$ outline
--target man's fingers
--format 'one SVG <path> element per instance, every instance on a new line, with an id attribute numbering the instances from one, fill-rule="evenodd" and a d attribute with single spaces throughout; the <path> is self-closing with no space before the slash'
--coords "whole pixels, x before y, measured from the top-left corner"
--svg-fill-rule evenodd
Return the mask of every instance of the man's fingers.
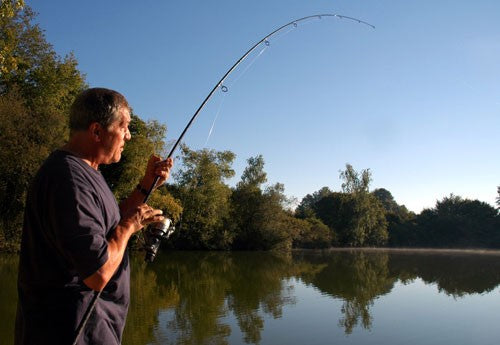
<path id="1" fill-rule="evenodd" d="M 162 213 L 163 215 L 163 211 L 159 209 L 154 209 L 148 206 L 149 208 L 143 214 L 143 221 L 144 223 L 148 223 L 152 222 L 161 221 L 163 218 Z"/>
<path id="2" fill-rule="evenodd" d="M 173 167 L 173 161 L 170 159 L 166 161 L 160 161 L 155 163 L 155 170 L 161 169 L 165 170 L 170 169 Z"/>
<path id="3" fill-rule="evenodd" d="M 150 161 L 151 161 L 155 163 L 158 163 L 156 162 L 161 161 L 161 157 L 153 154 L 152 156 L 151 154 Z"/>

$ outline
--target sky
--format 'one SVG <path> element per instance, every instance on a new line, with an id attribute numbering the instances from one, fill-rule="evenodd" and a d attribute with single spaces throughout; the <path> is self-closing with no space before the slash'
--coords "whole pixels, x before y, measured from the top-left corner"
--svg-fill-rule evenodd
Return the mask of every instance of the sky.
<path id="1" fill-rule="evenodd" d="M 225 0 L 143 1 L 96 1 L 28 0 L 27 4 L 39 13 L 36 20 L 59 56 L 74 53 L 89 86 L 112 88 L 124 94 L 138 116 L 144 119 L 154 119 L 168 125 L 167 141 L 175 140 L 201 103 L 227 70 L 255 43 L 281 25 L 309 15 L 331 13 L 354 17 L 374 25 L 376 29 L 350 20 L 324 17 L 301 22 L 270 38 L 269 45 L 260 45 L 225 81 L 228 91 L 217 90 L 184 138 L 184 142 L 193 149 L 231 150 L 237 155 L 233 165 L 236 175 L 229 183 L 233 185 L 238 181 L 249 157 L 263 154 L 269 184 L 284 183 L 286 195 L 298 199 L 325 186 L 338 192 L 341 188 L 339 173 L 348 162 L 357 170 L 370 169 L 373 179 L 370 189 L 384 188 L 390 191 L 397 202 L 416 212 L 435 206 L 436 202 L 451 194 L 494 204 L 500 182 L 500 19 L 500 2 L 496 0 L 452 1 L 338 0 L 278 0 L 256 1 Z"/>

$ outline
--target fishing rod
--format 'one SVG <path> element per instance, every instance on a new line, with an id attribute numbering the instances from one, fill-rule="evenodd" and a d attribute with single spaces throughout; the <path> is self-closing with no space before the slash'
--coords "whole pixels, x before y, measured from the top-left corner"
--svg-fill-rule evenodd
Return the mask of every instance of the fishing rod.
<path id="1" fill-rule="evenodd" d="M 196 118 L 205 105 L 219 87 L 223 92 L 227 92 L 228 88 L 223 84 L 227 77 L 252 53 L 257 47 L 263 43 L 268 47 L 270 44 L 269 39 L 277 33 L 290 26 L 294 28 L 298 28 L 298 23 L 310 19 L 321 19 L 325 17 L 331 17 L 350 20 L 358 23 L 363 24 L 375 29 L 375 26 L 359 19 L 338 14 L 327 13 L 329 14 L 317 14 L 299 18 L 281 26 L 265 36 L 255 44 L 235 62 L 216 84 L 200 105 L 186 126 L 168 154 L 167 159 L 172 157 L 173 153 Z M 157 183 L 160 177 L 156 176 L 144 199 L 144 203 L 147 202 Z"/>
<path id="2" fill-rule="evenodd" d="M 326 14 L 316 14 L 296 19 L 279 27 L 265 36 L 256 43 L 235 62 L 216 84 L 200 105 L 176 141 L 169 153 L 166 159 L 171 158 L 184 136 L 208 101 L 219 87 L 223 92 L 227 92 L 228 88 L 224 84 L 225 80 L 257 47 L 263 43 L 268 47 L 270 44 L 269 39 L 276 34 L 288 27 L 298 28 L 298 23 L 310 19 L 321 19 L 325 17 L 331 17 L 341 19 L 345 19 L 369 26 L 374 30 L 376 26 L 356 18 L 332 13 L 328 13 Z M 94 292 L 94 296 L 81 321 L 76 331 L 76 335 L 73 344 L 76 345 L 81 334 L 93 311 L 102 291 Z M 153 191 L 160 178 L 159 176 L 156 176 L 153 183 L 148 190 L 143 202 L 146 203 Z"/>

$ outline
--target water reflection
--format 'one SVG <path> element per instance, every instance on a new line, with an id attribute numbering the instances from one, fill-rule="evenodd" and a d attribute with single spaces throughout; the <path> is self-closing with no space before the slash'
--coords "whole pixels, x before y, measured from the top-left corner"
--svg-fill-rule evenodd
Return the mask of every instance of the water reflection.
<path id="1" fill-rule="evenodd" d="M 375 298 L 390 292 L 394 283 L 397 279 L 389 275 L 389 255 L 385 253 L 367 253 L 359 251 L 350 252 L 344 251 L 330 252 L 320 254 L 310 253 L 297 254 L 295 258 L 297 261 L 316 262 L 317 264 L 326 263 L 326 267 L 316 274 L 302 276 L 303 280 L 319 289 L 323 293 L 343 300 L 341 311 L 343 316 L 339 321 L 339 326 L 344 328 L 346 334 L 350 334 L 359 321 L 365 329 L 371 329 L 372 320 L 369 309 Z"/>
<path id="2" fill-rule="evenodd" d="M 284 305 L 294 304 L 293 290 L 284 278 L 295 276 L 300 267 L 292 265 L 291 256 L 278 256 L 267 253 L 226 253 L 200 252 L 194 253 L 174 252 L 164 254 L 152 265 L 146 267 L 137 260 L 133 260 L 132 273 L 134 277 L 130 315 L 124 337 L 124 344 L 166 343 L 185 344 L 201 344 L 206 343 L 227 344 L 227 338 L 231 332 L 230 326 L 221 322 L 222 318 L 232 313 L 244 337 L 245 343 L 259 343 L 264 325 L 264 315 L 280 319 Z M 162 330 L 157 327 L 159 310 L 171 309 L 163 316 L 170 318 L 162 324 L 167 328 Z"/>
<path id="3" fill-rule="evenodd" d="M 436 253 L 402 252 L 391 254 L 390 267 L 390 275 L 400 279 L 405 282 L 420 278 L 425 282 L 429 284 L 437 284 L 439 291 L 454 297 L 460 297 L 470 294 L 481 294 L 489 292 L 496 288 L 500 282 L 500 255 L 493 253 L 481 255 L 476 255 L 468 253 Z"/>
<path id="4" fill-rule="evenodd" d="M 268 253 L 188 253 L 182 252 L 164 253 L 154 265 L 147 267 L 135 260 L 134 265 L 133 300 L 124 344 L 162 343 L 189 344 L 211 343 L 226 344 L 232 331 L 227 322 L 228 317 L 233 317 L 246 343 L 258 344 L 262 338 L 266 317 L 281 319 L 284 306 L 296 304 L 296 298 L 291 278 L 295 278 L 325 295 L 342 301 L 338 325 L 347 334 L 351 334 L 357 325 L 370 330 L 373 320 L 370 309 L 378 298 L 391 292 L 396 282 L 400 281 L 407 284 L 418 278 L 429 284 L 437 284 L 439 291 L 457 298 L 468 294 L 492 291 L 500 282 L 500 264 L 497 256 L 485 255 L 464 255 L 351 251 L 312 251 L 294 252 L 292 256 L 278 256 Z M 169 310 L 162 315 L 166 320 L 162 322 L 157 318 L 161 311 Z M 140 331 L 137 325 L 143 325 Z"/>
<path id="5" fill-rule="evenodd" d="M 0 290 L 0 343 L 4 344 L 14 344 L 14 326 L 17 304 L 17 277 L 18 257 L 13 255 L 0 255 L 0 278 L 2 282 Z"/>
<path id="6" fill-rule="evenodd" d="M 411 284 L 418 279 L 427 285 L 436 286 L 436 294 L 450 296 L 457 300 L 473 295 L 483 296 L 500 285 L 500 255 L 445 254 L 416 252 L 358 251 L 336 251 L 302 251 L 287 255 L 247 252 L 226 253 L 210 252 L 179 252 L 161 253 L 153 264 L 145 265 L 141 256 L 132 257 L 131 304 L 123 341 L 124 345 L 163 344 L 214 344 L 245 343 L 250 344 L 269 343 L 269 332 L 291 332 L 300 327 L 305 318 L 312 322 L 328 316 L 308 314 L 291 316 L 299 310 L 297 306 L 313 303 L 308 299 L 317 294 L 324 305 L 329 301 L 334 311 L 329 337 L 338 332 L 355 337 L 358 328 L 375 329 L 374 307 L 380 297 L 393 293 L 395 288 Z M 17 261 L 15 257 L 0 256 L 0 272 L 3 283 L 0 292 L 0 339 L 8 344 L 13 342 L 13 322 L 15 314 Z M 281 319 L 290 320 L 278 331 L 269 329 Z M 312 308 L 311 313 L 318 312 Z"/>

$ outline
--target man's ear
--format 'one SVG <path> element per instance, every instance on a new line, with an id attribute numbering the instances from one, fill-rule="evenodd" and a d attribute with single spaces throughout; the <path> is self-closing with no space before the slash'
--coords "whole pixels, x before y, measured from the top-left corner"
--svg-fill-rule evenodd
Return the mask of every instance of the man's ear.
<path id="1" fill-rule="evenodd" d="M 92 139 L 96 142 L 100 142 L 102 133 L 103 132 L 102 127 L 98 122 L 94 122 L 89 126 L 88 130 Z"/>

